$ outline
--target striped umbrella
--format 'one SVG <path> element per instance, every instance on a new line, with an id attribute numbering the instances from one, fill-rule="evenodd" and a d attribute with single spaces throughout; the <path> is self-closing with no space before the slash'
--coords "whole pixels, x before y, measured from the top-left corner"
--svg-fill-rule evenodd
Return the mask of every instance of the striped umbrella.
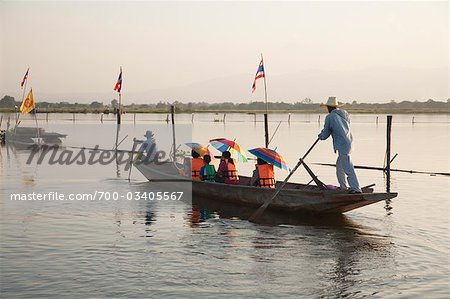
<path id="1" fill-rule="evenodd" d="M 209 149 L 206 147 L 205 147 L 198 143 L 193 142 L 191 143 L 185 143 L 185 145 L 186 145 L 194 151 L 198 153 L 199 155 L 203 157 L 206 154 L 211 156 Z"/>
<path id="2" fill-rule="evenodd" d="M 287 167 L 286 161 L 283 156 L 282 156 L 275 151 L 267 148 L 255 148 L 248 151 L 257 157 L 281 169 L 289 170 L 288 169 L 288 165 Z"/>
<path id="3" fill-rule="evenodd" d="M 216 138 L 218 139 L 214 139 L 210 140 L 210 144 L 215 148 L 221 152 L 229 151 L 230 152 L 232 157 L 238 161 L 245 162 L 249 161 L 248 160 L 245 153 L 238 144 L 234 141 L 229 140 L 224 138 Z"/>

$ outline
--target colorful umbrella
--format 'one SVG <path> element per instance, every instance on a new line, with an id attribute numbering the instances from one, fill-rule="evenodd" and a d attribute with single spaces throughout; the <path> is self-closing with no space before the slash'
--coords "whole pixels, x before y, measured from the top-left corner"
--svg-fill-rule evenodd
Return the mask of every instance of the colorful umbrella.
<path id="1" fill-rule="evenodd" d="M 275 151 L 267 148 L 255 148 L 250 150 L 249 151 L 249 152 L 268 163 L 272 164 L 278 168 L 288 170 L 288 167 L 284 158 L 284 157 L 279 154 Z"/>
<path id="2" fill-rule="evenodd" d="M 207 154 L 211 156 L 209 149 L 207 147 L 203 147 L 201 144 L 192 142 L 193 143 L 185 143 L 185 145 L 186 145 L 194 151 L 198 153 L 202 157 Z"/>
<path id="3" fill-rule="evenodd" d="M 247 158 L 245 153 L 235 141 L 233 141 L 223 138 L 216 138 L 218 139 L 214 139 L 210 140 L 210 144 L 215 148 L 221 152 L 229 151 L 230 152 L 232 157 L 238 161 L 245 162 L 247 162 Z"/>

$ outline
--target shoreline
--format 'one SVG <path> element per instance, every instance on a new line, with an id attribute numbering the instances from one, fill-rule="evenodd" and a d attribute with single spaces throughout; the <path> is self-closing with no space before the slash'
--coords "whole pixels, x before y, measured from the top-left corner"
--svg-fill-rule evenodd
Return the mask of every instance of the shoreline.
<path id="1" fill-rule="evenodd" d="M 411 109 L 379 109 L 375 110 L 367 109 L 343 109 L 352 114 L 450 114 L 450 109 L 446 110 L 438 109 L 423 109 L 419 110 Z M 38 110 L 38 114 L 56 114 L 60 113 L 91 114 L 116 114 L 110 111 L 97 109 L 48 109 L 42 108 Z M 224 109 L 222 110 L 177 110 L 176 114 L 189 114 L 196 113 L 201 114 L 214 113 L 221 114 L 225 113 L 242 114 L 264 114 L 266 110 L 228 110 Z M 269 113 L 274 114 L 317 114 L 326 113 L 325 109 L 319 108 L 320 109 L 302 110 L 269 110 Z M 170 110 L 148 109 L 131 109 L 123 108 L 123 114 L 170 114 Z M 0 113 L 15 113 L 16 111 L 10 108 L 0 108 Z"/>

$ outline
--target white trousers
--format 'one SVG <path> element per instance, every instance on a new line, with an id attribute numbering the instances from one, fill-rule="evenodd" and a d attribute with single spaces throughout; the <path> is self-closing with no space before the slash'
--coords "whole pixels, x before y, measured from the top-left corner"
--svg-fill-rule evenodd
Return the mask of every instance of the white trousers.
<path id="1" fill-rule="evenodd" d="M 336 173 L 339 184 L 341 189 L 346 190 L 347 188 L 347 181 L 350 186 L 350 190 L 361 191 L 357 177 L 351 160 L 349 154 L 343 154 L 339 153 L 336 163 Z"/>

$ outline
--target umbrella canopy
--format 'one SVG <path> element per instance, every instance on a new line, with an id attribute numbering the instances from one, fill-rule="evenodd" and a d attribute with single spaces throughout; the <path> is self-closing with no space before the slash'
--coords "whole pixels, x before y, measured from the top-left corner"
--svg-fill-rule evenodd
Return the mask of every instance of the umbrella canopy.
<path id="1" fill-rule="evenodd" d="M 288 170 L 287 166 L 286 161 L 283 156 L 282 156 L 275 151 L 267 148 L 255 148 L 250 150 L 249 151 L 249 152 L 268 163 L 272 164 L 278 168 Z"/>
<path id="2" fill-rule="evenodd" d="M 206 154 L 211 156 L 209 149 L 206 147 L 205 147 L 198 143 L 193 142 L 191 143 L 185 143 L 185 145 L 186 145 L 194 151 L 198 153 L 199 155 L 203 157 Z"/>
<path id="3" fill-rule="evenodd" d="M 210 140 L 210 144 L 215 148 L 221 152 L 229 151 L 232 157 L 238 161 L 245 162 L 247 162 L 247 158 L 245 153 L 238 144 L 234 141 L 223 138 L 216 138 L 218 139 L 214 139 Z"/>

